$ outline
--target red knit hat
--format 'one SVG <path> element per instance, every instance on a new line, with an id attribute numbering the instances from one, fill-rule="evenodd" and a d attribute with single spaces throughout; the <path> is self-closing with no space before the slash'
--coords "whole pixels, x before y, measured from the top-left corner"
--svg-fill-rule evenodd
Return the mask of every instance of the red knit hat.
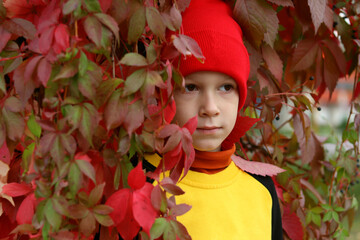
<path id="1" fill-rule="evenodd" d="M 229 6 L 224 2 L 220 0 L 191 0 L 190 4 L 183 14 L 183 19 L 182 24 L 184 34 L 196 40 L 200 47 L 205 58 L 204 63 L 201 62 L 193 56 L 182 57 L 180 64 L 180 71 L 184 77 L 192 73 L 200 71 L 212 71 L 221 72 L 230 76 L 236 81 L 239 93 L 239 110 L 243 107 L 247 93 L 247 82 L 250 69 L 250 65 L 248 53 L 242 41 L 242 32 L 240 27 L 232 17 L 232 12 Z M 241 128 L 241 123 L 238 119 L 232 132 L 225 141 L 226 143 L 226 148 L 230 147 L 235 142 L 239 141 L 240 136 L 238 136 L 239 128 Z"/>

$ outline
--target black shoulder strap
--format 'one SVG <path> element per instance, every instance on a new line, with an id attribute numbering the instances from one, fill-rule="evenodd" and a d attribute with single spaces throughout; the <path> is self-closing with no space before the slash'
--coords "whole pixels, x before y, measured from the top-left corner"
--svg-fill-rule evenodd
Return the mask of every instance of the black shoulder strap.
<path id="1" fill-rule="evenodd" d="M 252 176 L 261 183 L 267 188 L 271 195 L 273 204 L 272 209 L 272 240 L 282 240 L 283 238 L 282 224 L 280 208 L 279 202 L 275 188 L 274 182 L 273 181 L 271 177 L 267 176 L 266 177 L 258 175 L 253 174 L 249 174 Z"/>

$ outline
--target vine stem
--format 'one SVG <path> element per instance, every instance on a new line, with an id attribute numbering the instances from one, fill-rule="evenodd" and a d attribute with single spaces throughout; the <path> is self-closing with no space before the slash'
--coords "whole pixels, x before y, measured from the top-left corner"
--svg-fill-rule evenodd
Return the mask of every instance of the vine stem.
<path id="1" fill-rule="evenodd" d="M 14 59 L 25 56 L 25 53 L 23 53 L 21 54 L 16 56 L 5 58 L 1 58 L 0 56 L 0 62 L 5 61 L 6 61 Z"/>

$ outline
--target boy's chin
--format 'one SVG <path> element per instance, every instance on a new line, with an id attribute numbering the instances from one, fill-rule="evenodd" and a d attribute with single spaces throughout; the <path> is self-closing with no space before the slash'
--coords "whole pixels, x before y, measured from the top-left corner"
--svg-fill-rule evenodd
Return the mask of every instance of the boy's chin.
<path id="1" fill-rule="evenodd" d="M 221 145 L 217 146 L 195 146 L 194 144 L 194 149 L 198 151 L 214 152 L 221 151 Z"/>

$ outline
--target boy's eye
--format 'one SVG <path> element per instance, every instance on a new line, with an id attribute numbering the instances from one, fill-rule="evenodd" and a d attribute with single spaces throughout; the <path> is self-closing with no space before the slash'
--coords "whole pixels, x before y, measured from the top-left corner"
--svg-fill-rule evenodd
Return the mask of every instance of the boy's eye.
<path id="1" fill-rule="evenodd" d="M 185 92 L 191 92 L 197 90 L 197 86 L 194 84 L 186 84 L 185 87 Z"/>
<path id="2" fill-rule="evenodd" d="M 230 91 L 234 89 L 234 86 L 230 84 L 226 84 L 222 85 L 219 89 L 221 91 L 225 91 L 226 92 Z"/>

